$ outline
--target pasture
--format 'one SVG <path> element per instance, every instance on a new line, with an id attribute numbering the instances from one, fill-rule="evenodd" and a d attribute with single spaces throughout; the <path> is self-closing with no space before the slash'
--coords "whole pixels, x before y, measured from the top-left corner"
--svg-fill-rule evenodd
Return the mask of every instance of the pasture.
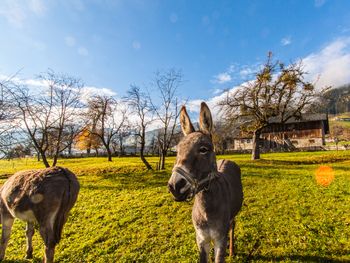
<path id="1" fill-rule="evenodd" d="M 350 151 L 345 151 L 333 152 L 287 153 L 263 154 L 260 161 L 250 161 L 250 155 L 232 155 L 223 157 L 235 161 L 241 166 L 244 191 L 244 206 L 237 218 L 235 262 L 350 262 Z M 81 184 L 80 195 L 64 229 L 61 243 L 56 247 L 55 260 L 59 262 L 196 262 L 198 255 L 191 218 L 192 202 L 178 203 L 174 202 L 167 190 L 166 186 L 175 157 L 168 157 L 166 171 L 158 172 L 145 172 L 140 160 L 134 156 L 129 158 L 115 158 L 111 164 L 104 158 L 66 159 L 59 161 L 59 165 L 70 169 L 77 174 Z M 43 243 L 37 231 L 33 237 L 34 260 L 24 260 L 25 252 L 25 224 L 16 220 L 4 262 L 40 262 L 43 255 Z M 0 175 L 1 182 L 17 170 L 42 167 L 42 164 L 30 159 L 12 161 L 0 160 Z M 317 184 L 315 178 L 315 170 L 324 165 L 330 166 L 334 172 L 334 181 L 327 187 Z M 151 164 L 154 168 L 157 158 L 149 158 Z"/>

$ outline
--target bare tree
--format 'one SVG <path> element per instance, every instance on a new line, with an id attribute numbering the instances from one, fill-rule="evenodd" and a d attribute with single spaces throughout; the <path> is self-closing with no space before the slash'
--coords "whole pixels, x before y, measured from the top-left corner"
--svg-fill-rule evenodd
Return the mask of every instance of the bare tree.
<path id="1" fill-rule="evenodd" d="M 120 128 L 115 138 L 112 142 L 112 147 L 115 154 L 118 154 L 118 157 L 125 155 L 125 148 L 124 143 L 126 138 L 127 138 L 132 134 L 131 131 L 131 126 L 129 122 L 127 120 L 124 125 Z"/>
<path id="2" fill-rule="evenodd" d="M 300 117 L 302 113 L 313 100 L 318 97 L 318 93 L 313 84 L 304 79 L 306 73 L 303 70 L 302 62 L 297 63 L 293 63 L 287 66 L 279 62 L 272 61 L 272 54 L 270 51 L 267 61 L 262 68 L 256 75 L 256 79 L 251 81 L 232 91 L 227 91 L 227 97 L 218 103 L 224 115 L 228 121 L 242 119 L 246 122 L 243 126 L 246 131 L 253 133 L 253 141 L 252 160 L 260 159 L 259 141 L 262 130 L 269 125 L 269 120 L 274 117 L 278 119 L 279 122 L 284 123 L 292 117 Z"/>
<path id="3" fill-rule="evenodd" d="M 63 137 L 62 142 L 63 146 L 67 152 L 69 157 L 73 156 L 72 155 L 72 152 L 73 146 L 75 142 L 76 138 L 81 131 L 83 130 L 83 126 L 78 122 L 74 123 L 68 123 L 65 128 L 63 132 Z"/>
<path id="4" fill-rule="evenodd" d="M 18 111 L 18 118 L 23 124 L 23 129 L 32 141 L 36 150 L 40 155 L 45 166 L 50 167 L 47 155 L 49 150 L 52 154 L 52 166 L 56 166 L 59 154 L 67 147 L 63 143 L 64 133 L 67 123 L 71 123 L 73 119 L 77 116 L 77 111 L 80 107 L 80 92 L 82 85 L 81 80 L 64 74 L 57 74 L 51 70 L 37 77 L 45 85 L 39 91 L 35 92 L 27 87 L 18 85 L 12 89 L 12 96 Z"/>
<path id="5" fill-rule="evenodd" d="M 183 84 L 183 76 L 180 70 L 171 69 L 166 72 L 157 72 L 155 76 L 154 84 L 158 92 L 159 92 L 160 102 L 158 106 L 156 106 L 155 101 L 150 101 L 151 104 L 156 115 L 157 119 L 161 124 L 161 129 L 158 136 L 159 150 L 160 159 L 159 168 L 161 170 L 165 169 L 165 158 L 170 147 L 173 141 L 174 134 L 178 119 L 179 115 L 180 101 L 179 102 L 177 91 L 179 86 Z"/>
<path id="6" fill-rule="evenodd" d="M 153 115 L 154 111 L 147 94 L 141 91 L 140 87 L 136 86 L 137 85 L 132 85 L 130 89 L 128 90 L 126 100 L 128 104 L 132 109 L 133 113 L 137 116 L 136 127 L 136 131 L 135 135 L 139 138 L 140 144 L 140 157 L 142 161 L 148 170 L 152 170 L 151 166 L 146 159 L 144 155 L 145 147 L 145 140 L 146 130 L 149 125 L 153 120 Z"/>
<path id="7" fill-rule="evenodd" d="M 5 79 L 0 82 L 0 156 L 6 156 L 16 144 L 20 143 L 20 139 L 22 139 L 19 134 L 18 123 L 16 120 L 16 112 L 11 94 L 11 90 L 14 84 L 12 80 L 13 76 L 11 76 L 7 79 Z"/>
<path id="8" fill-rule="evenodd" d="M 126 109 L 122 107 L 114 97 L 110 96 L 94 96 L 89 100 L 88 105 L 89 109 L 87 115 L 92 117 L 92 120 L 96 120 L 95 124 L 91 125 L 92 129 L 91 128 L 90 133 L 97 136 L 101 141 L 106 150 L 108 158 L 108 161 L 112 161 L 112 143 L 115 138 L 124 125 L 127 119 L 127 113 Z"/>

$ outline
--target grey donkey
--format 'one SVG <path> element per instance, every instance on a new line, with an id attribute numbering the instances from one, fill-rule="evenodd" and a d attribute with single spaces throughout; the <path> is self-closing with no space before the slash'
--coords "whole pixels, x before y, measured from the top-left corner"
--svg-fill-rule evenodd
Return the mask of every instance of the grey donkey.
<path id="1" fill-rule="evenodd" d="M 34 224 L 38 224 L 40 234 L 44 241 L 45 247 L 45 254 L 44 263 L 52 263 L 54 259 L 54 251 L 56 244 L 60 241 L 62 230 L 67 218 L 69 212 L 76 202 L 80 186 L 75 175 L 67 169 L 59 167 L 38 170 L 33 170 L 17 172 L 7 180 L 0 190 L 0 211 L 2 227 L 2 233 L 0 247 L 0 261 L 4 258 L 6 249 L 10 236 L 13 223 L 15 218 L 27 222 L 26 237 L 27 235 L 27 258 L 32 258 L 33 249 L 32 246 L 32 239 L 34 232 Z"/>
<path id="2" fill-rule="evenodd" d="M 200 251 L 200 262 L 208 262 L 211 241 L 214 244 L 215 262 L 225 262 L 225 258 L 228 238 L 228 233 L 230 230 L 230 256 L 232 256 L 234 251 L 234 237 L 235 217 L 241 208 L 243 200 L 243 194 L 241 180 L 241 174 L 239 166 L 232 161 L 224 160 L 216 161 L 216 157 L 212 140 L 213 123 L 211 113 L 207 105 L 203 101 L 201 104 L 200 117 L 200 131 L 195 131 L 188 115 L 185 107 L 183 106 L 180 113 L 180 121 L 182 130 L 185 136 L 177 146 L 177 158 L 170 178 L 168 182 L 168 188 L 174 197 L 175 201 L 184 201 L 195 197 L 192 213 L 192 218 L 196 233 L 196 239 L 198 247 Z"/>

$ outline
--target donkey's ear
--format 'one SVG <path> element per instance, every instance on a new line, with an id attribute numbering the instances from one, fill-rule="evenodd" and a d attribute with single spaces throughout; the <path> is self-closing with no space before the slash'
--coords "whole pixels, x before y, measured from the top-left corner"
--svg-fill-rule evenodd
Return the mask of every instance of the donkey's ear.
<path id="1" fill-rule="evenodd" d="M 200 114 L 200 118 L 199 122 L 200 130 L 205 133 L 210 134 L 211 134 L 213 129 L 213 125 L 212 116 L 209 108 L 205 102 L 202 102 L 201 105 Z"/>
<path id="2" fill-rule="evenodd" d="M 182 131 L 185 136 L 195 131 L 190 119 L 187 113 L 185 106 L 182 106 L 180 113 L 180 122 L 182 130 Z"/>

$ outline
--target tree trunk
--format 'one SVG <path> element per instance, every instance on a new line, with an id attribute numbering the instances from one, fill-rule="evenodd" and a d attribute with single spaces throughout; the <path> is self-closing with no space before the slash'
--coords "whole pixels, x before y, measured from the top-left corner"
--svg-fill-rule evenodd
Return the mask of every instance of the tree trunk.
<path id="1" fill-rule="evenodd" d="M 254 160 L 260 159 L 260 150 L 259 146 L 261 130 L 259 129 L 257 130 L 255 130 L 253 135 L 252 150 L 252 154 L 251 159 Z"/>
<path id="2" fill-rule="evenodd" d="M 106 150 L 107 150 L 108 160 L 110 163 L 112 160 L 112 153 L 109 147 L 107 147 Z"/>
<path id="3" fill-rule="evenodd" d="M 160 167 L 161 164 L 161 160 L 162 156 L 161 151 L 162 150 L 158 149 L 158 160 L 159 158 L 157 165 L 157 170 L 162 170 L 160 169 L 161 165 Z"/>
<path id="4" fill-rule="evenodd" d="M 53 158 L 52 168 L 53 167 L 55 167 L 57 163 L 58 155 L 54 155 Z"/>
<path id="5" fill-rule="evenodd" d="M 121 157 L 123 154 L 123 139 L 121 138 L 119 138 L 119 152 L 118 157 Z"/>
<path id="6" fill-rule="evenodd" d="M 69 144 L 68 149 L 68 156 L 71 157 L 72 157 L 72 144 Z"/>
<path id="7" fill-rule="evenodd" d="M 160 170 L 164 170 L 165 168 L 165 164 L 166 150 L 161 150 L 160 163 Z"/>
<path id="8" fill-rule="evenodd" d="M 146 159 L 145 160 L 144 153 L 145 143 L 144 138 L 141 138 L 140 153 L 140 157 L 142 161 L 148 170 L 152 170 L 152 167 L 151 166 Z"/>
<path id="9" fill-rule="evenodd" d="M 50 165 L 47 160 L 46 156 L 44 152 L 41 152 L 40 154 L 42 158 L 42 160 L 46 168 L 50 167 Z"/>

